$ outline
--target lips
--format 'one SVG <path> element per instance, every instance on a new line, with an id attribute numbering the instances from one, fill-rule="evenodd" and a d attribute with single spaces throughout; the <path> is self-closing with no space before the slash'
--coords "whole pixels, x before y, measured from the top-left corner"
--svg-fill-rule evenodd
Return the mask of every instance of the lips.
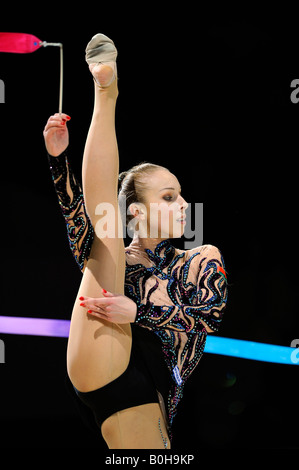
<path id="1" fill-rule="evenodd" d="M 177 221 L 183 224 L 186 224 L 186 216 L 184 216 L 178 219 L 176 219 Z"/>

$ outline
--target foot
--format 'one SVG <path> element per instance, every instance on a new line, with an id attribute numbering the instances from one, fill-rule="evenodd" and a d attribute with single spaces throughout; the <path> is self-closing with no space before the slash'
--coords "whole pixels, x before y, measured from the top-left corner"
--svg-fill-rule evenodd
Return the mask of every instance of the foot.
<path id="1" fill-rule="evenodd" d="M 111 85 L 117 75 L 116 68 L 116 64 L 117 50 L 112 40 L 103 34 L 97 34 L 91 39 L 86 48 L 86 60 L 89 65 L 90 70 L 97 84 L 101 88 L 105 88 Z"/>
<path id="2" fill-rule="evenodd" d="M 89 68 L 97 85 L 101 88 L 106 88 L 110 86 L 115 79 L 116 77 L 116 64 L 114 63 L 90 63 Z"/>

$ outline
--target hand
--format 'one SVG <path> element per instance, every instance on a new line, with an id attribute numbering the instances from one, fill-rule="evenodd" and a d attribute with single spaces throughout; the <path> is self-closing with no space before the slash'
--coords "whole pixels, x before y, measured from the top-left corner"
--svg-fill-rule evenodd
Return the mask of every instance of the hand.
<path id="1" fill-rule="evenodd" d="M 67 121 L 71 119 L 69 116 L 63 113 L 56 113 L 54 116 L 50 116 L 44 129 L 43 134 L 47 151 L 50 155 L 55 157 L 60 155 L 68 146 L 69 142 L 69 137 L 68 130 L 66 125 Z"/>
<path id="2" fill-rule="evenodd" d="M 109 293 L 103 289 L 103 293 L 104 297 L 99 298 L 83 297 L 79 298 L 81 306 L 88 308 L 88 313 L 96 317 L 110 322 L 119 324 L 134 323 L 137 311 L 137 307 L 136 303 L 125 295 Z"/>

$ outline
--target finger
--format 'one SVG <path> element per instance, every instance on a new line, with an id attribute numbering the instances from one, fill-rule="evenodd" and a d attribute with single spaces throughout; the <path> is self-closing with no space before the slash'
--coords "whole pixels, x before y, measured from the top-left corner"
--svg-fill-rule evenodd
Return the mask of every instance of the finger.
<path id="1" fill-rule="evenodd" d="M 107 315 L 107 313 L 105 309 L 101 307 L 96 306 L 92 306 L 90 307 L 86 307 L 89 309 L 88 312 L 93 312 L 105 315 Z"/>
<path id="2" fill-rule="evenodd" d="M 92 309 L 96 309 L 99 308 L 104 309 L 109 305 L 107 300 L 103 298 L 101 300 L 100 298 L 98 299 L 91 298 L 89 299 L 85 298 L 85 300 L 81 301 L 80 306 Z"/>
<path id="3" fill-rule="evenodd" d="M 90 311 L 89 309 L 87 313 L 92 316 L 106 321 L 111 321 L 107 316 L 101 313 L 98 313 L 91 310 Z"/>
<path id="4" fill-rule="evenodd" d="M 104 289 L 102 289 L 102 292 L 105 297 L 113 297 L 116 295 L 112 293 L 108 291 L 107 291 Z"/>
<path id="5" fill-rule="evenodd" d="M 54 115 L 50 117 L 51 119 L 51 117 L 63 119 L 68 121 L 69 120 L 72 118 L 68 115 L 64 113 L 55 113 Z"/>
<path id="6" fill-rule="evenodd" d="M 98 313 L 102 313 L 106 315 L 107 313 L 107 308 L 109 307 L 105 307 L 96 305 L 92 307 L 89 308 L 92 310 L 97 312 Z"/>
<path id="7" fill-rule="evenodd" d="M 62 116 L 57 115 L 53 115 L 52 117 L 51 115 L 47 122 L 47 124 L 53 124 L 51 123 L 66 121 L 66 120 L 67 119 Z"/>
<path id="8" fill-rule="evenodd" d="M 55 130 L 56 129 L 60 129 L 65 127 L 65 125 L 66 121 L 60 120 L 51 120 L 50 122 L 49 120 L 44 129 L 45 132 L 49 131 L 51 129 Z"/>
<path id="9" fill-rule="evenodd" d="M 45 127 L 50 126 L 52 126 L 56 124 L 59 125 L 62 123 L 65 123 L 71 119 L 71 117 L 66 114 L 62 113 L 61 116 L 59 113 L 53 114 L 55 115 L 50 116 Z"/>
<path id="10" fill-rule="evenodd" d="M 106 307 L 110 305 L 111 305 L 111 300 L 107 298 L 104 297 L 102 298 L 93 299 L 93 305 L 99 306 L 102 307 Z"/>

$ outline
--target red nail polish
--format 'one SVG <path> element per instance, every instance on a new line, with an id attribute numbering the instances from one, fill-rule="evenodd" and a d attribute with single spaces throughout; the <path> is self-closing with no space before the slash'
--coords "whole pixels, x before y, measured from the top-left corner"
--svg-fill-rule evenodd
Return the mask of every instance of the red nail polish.
<path id="1" fill-rule="evenodd" d="M 80 303 L 80 306 L 85 307 L 85 305 L 82 301 L 82 303 Z"/>
<path id="2" fill-rule="evenodd" d="M 67 115 L 67 117 L 66 115 L 68 121 L 69 119 L 70 121 L 71 117 Z"/>
<path id="3" fill-rule="evenodd" d="M 102 289 L 103 293 L 107 293 L 108 292 L 104 289 Z"/>
<path id="4" fill-rule="evenodd" d="M 84 300 L 84 297 L 82 296 L 78 299 L 80 300 Z"/>
<path id="5" fill-rule="evenodd" d="M 88 313 L 92 313 L 92 310 L 88 310 Z"/>

